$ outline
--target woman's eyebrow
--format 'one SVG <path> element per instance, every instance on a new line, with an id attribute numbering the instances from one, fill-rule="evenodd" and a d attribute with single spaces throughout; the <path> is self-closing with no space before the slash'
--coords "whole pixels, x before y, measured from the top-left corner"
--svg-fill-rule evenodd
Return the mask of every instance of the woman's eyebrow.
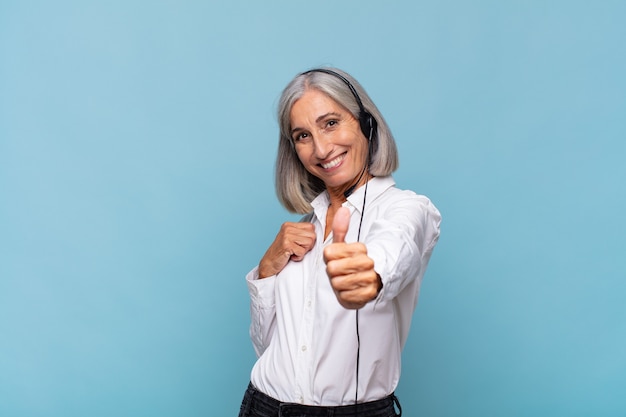
<path id="1" fill-rule="evenodd" d="M 316 123 L 318 123 L 326 118 L 330 116 L 339 117 L 342 115 L 336 112 L 330 112 L 320 116 L 316 119 Z"/>
<path id="2" fill-rule="evenodd" d="M 290 134 L 293 138 L 294 133 L 304 130 L 303 128 L 297 127 L 292 129 L 291 129 Z"/>
<path id="3" fill-rule="evenodd" d="M 318 123 L 323 120 L 327 118 L 332 116 L 333 117 L 340 118 L 343 116 L 339 113 L 335 112 L 329 112 L 324 114 L 317 117 L 314 123 Z M 306 130 L 306 129 L 300 127 L 296 127 L 292 129 L 291 129 L 290 133 L 293 137 L 293 134 L 299 131 Z"/>

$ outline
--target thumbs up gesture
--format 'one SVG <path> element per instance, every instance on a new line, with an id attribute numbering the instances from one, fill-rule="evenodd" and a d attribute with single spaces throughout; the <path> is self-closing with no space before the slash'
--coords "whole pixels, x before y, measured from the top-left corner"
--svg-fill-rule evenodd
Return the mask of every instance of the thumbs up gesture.
<path id="1" fill-rule="evenodd" d="M 382 282 L 379 275 L 374 271 L 374 261 L 367 256 L 367 247 L 362 243 L 345 243 L 345 237 L 349 228 L 350 212 L 347 207 L 341 207 L 336 212 L 332 223 L 333 243 L 324 249 L 324 259 L 330 282 L 340 304 L 347 309 L 359 309 L 377 296 L 382 287 Z"/>

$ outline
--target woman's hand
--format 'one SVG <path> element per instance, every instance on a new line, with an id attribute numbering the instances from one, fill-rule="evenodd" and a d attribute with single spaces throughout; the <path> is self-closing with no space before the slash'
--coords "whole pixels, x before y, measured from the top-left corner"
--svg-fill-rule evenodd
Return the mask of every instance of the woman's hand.
<path id="1" fill-rule="evenodd" d="M 316 240 L 315 228 L 313 224 L 306 222 L 297 223 L 287 222 L 282 225 L 274 241 L 264 255 L 259 264 L 259 279 L 264 278 L 278 274 L 286 265 L 290 260 L 298 262 L 302 260 L 305 254 L 309 252 L 313 247 Z"/>
<path id="2" fill-rule="evenodd" d="M 324 249 L 324 260 L 327 266 L 327 272 L 332 287 L 340 304 L 347 309 L 359 309 L 376 297 L 382 288 L 382 280 L 374 269 L 374 261 L 367 256 L 367 247 L 361 243 L 345 243 L 344 239 L 348 229 L 350 214 L 349 209 L 342 207 L 337 212 L 333 220 L 333 243 Z"/>

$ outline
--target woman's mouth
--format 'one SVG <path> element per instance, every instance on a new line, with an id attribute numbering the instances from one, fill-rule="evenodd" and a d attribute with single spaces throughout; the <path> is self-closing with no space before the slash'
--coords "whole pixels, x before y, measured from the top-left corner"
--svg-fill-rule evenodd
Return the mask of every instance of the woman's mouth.
<path id="1" fill-rule="evenodd" d="M 325 169 L 330 169 L 335 167 L 341 163 L 345 157 L 347 155 L 344 153 L 328 162 L 319 164 Z"/>

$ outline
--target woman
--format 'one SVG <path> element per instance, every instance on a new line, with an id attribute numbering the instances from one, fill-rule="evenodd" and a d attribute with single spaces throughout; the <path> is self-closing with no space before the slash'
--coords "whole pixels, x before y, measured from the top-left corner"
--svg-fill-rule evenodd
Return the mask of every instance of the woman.
<path id="1" fill-rule="evenodd" d="M 299 223 L 284 223 L 258 265 L 246 276 L 251 298 L 251 337 L 258 359 L 251 372 L 251 382 L 244 396 L 239 417 L 258 416 L 360 415 L 374 417 L 395 417 L 399 403 L 393 393 L 399 381 L 401 352 L 406 340 L 424 272 L 439 235 L 440 214 L 426 197 L 396 188 L 390 175 L 399 166 L 396 145 L 385 120 L 361 86 L 348 74 L 337 69 L 320 68 L 297 75 L 283 91 L 278 108 L 280 131 L 276 171 L 276 189 L 281 203 L 291 212 L 306 214 Z"/>

